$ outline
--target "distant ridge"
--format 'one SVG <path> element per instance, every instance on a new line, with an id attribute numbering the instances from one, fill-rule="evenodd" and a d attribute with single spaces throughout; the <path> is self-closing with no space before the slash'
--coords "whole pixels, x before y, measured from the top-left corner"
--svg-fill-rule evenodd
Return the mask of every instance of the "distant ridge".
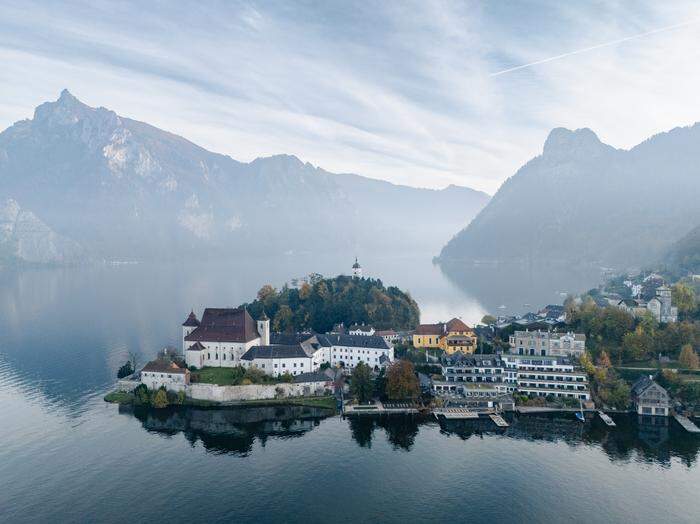
<path id="1" fill-rule="evenodd" d="M 542 154 L 529 161 L 504 183 L 488 204 L 468 226 L 456 234 L 442 249 L 438 260 L 451 265 L 471 261 L 525 261 L 534 263 L 549 262 L 579 265 L 583 264 L 619 267 L 644 265 L 658 260 L 672 244 L 700 221 L 700 126 L 696 124 L 656 135 L 629 150 L 620 150 L 602 143 L 591 129 L 568 130 L 560 127 L 551 131 L 544 145 Z"/>
<path id="2" fill-rule="evenodd" d="M 289 155 L 278 155 L 243 163 L 224 155 L 212 153 L 183 138 L 138 121 L 119 116 L 109 109 L 88 107 L 65 89 L 57 100 L 39 105 L 32 119 L 19 121 L 0 134 L 0 181 L 3 196 L 14 199 L 41 214 L 42 220 L 59 235 L 73 240 L 98 257 L 141 259 L 184 257 L 206 258 L 257 253 L 266 254 L 376 250 L 411 251 L 437 250 L 457 228 L 463 227 L 487 203 L 489 195 L 466 188 L 449 187 L 443 190 L 418 189 L 353 175 L 335 175 Z"/>

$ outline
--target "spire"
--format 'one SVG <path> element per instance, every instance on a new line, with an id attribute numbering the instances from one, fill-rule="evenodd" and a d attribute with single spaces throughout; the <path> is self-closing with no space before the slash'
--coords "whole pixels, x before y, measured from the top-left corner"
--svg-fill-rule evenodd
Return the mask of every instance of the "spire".
<path id="1" fill-rule="evenodd" d="M 262 314 L 260 318 L 261 321 L 265 321 L 269 320 L 268 316 L 267 316 L 265 311 L 263 308 L 262 313 Z"/>
<path id="2" fill-rule="evenodd" d="M 186 320 L 182 325 L 184 326 L 182 327 L 197 327 L 201 324 L 192 310 L 190 314 L 188 316 Z"/>

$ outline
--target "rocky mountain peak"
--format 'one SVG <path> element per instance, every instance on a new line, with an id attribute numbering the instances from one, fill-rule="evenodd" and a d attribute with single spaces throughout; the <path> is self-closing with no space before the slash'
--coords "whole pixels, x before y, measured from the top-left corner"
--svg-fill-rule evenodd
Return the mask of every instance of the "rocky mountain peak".
<path id="1" fill-rule="evenodd" d="M 577 156 L 590 154 L 604 147 L 604 145 L 590 128 L 583 128 L 574 130 L 570 130 L 566 128 L 560 127 L 552 130 L 549 134 L 545 142 L 543 150 L 543 155 L 547 157 L 572 156 L 572 154 Z"/>
<path id="2" fill-rule="evenodd" d="M 83 121 L 89 121 L 92 127 L 96 127 L 103 128 L 108 126 L 115 127 L 120 124 L 120 119 L 114 112 L 101 107 L 99 108 L 93 108 L 80 101 L 65 88 L 56 101 L 43 103 L 36 108 L 34 114 L 34 122 L 41 125 L 52 126 L 58 126 L 73 125 Z"/>

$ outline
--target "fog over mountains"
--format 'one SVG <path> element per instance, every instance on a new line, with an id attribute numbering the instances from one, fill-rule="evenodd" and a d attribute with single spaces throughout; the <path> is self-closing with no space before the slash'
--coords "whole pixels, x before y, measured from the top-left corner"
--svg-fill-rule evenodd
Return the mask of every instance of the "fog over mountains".
<path id="1" fill-rule="evenodd" d="M 554 129 L 545 142 L 542 154 L 529 161 L 504 183 L 481 213 L 443 248 L 439 260 L 453 267 L 469 261 L 525 261 L 535 263 L 550 262 L 576 265 L 585 264 L 618 267 L 637 267 L 663 260 L 670 247 L 694 227 L 700 225 L 700 123 L 654 136 L 629 150 L 621 150 L 602 143 L 591 129 L 568 130 L 561 128 Z"/>
<path id="2" fill-rule="evenodd" d="M 33 119 L 23 120 L 0 133 L 0 203 L 12 198 L 13 205 L 31 214 L 52 239 L 34 236 L 34 260 L 57 262 L 75 260 L 77 253 L 83 258 L 132 259 L 138 260 L 177 257 L 210 257 L 253 253 L 326 252 L 346 250 L 352 255 L 363 250 L 438 250 L 454 232 L 465 226 L 488 201 L 488 194 L 466 188 L 451 186 L 442 190 L 418 189 L 348 174 L 334 175 L 292 156 L 280 155 L 242 163 L 230 157 L 208 151 L 180 137 L 141 122 L 121 117 L 106 108 L 90 108 L 64 90 L 57 101 L 45 103 L 36 108 Z M 30 261 L 16 245 L 23 245 L 23 228 L 14 228 L 10 241 L 0 244 L 3 255 Z"/>

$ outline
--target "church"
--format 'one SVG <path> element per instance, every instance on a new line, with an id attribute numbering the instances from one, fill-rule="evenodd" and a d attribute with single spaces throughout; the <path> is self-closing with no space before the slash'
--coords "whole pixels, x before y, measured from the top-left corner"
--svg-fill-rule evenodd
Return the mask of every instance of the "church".
<path id="1" fill-rule="evenodd" d="M 193 310 L 182 325 L 183 350 L 187 367 L 234 367 L 257 368 L 272 376 L 278 376 L 286 373 L 297 375 L 318 370 L 323 363 L 351 369 L 362 361 L 377 371 L 394 360 L 394 349 L 382 336 L 299 333 L 295 334 L 271 333 L 269 319 L 264 313 L 260 319 L 254 320 L 244 307 L 236 308 L 205 308 L 200 322 Z"/>

